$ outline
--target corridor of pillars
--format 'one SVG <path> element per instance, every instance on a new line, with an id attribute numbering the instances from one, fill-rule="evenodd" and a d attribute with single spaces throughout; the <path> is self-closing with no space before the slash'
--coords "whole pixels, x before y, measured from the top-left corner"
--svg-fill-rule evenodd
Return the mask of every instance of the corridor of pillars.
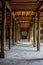
<path id="1" fill-rule="evenodd" d="M 0 58 L 4 58 L 5 57 L 4 48 L 5 48 L 5 43 L 7 45 L 7 42 L 6 41 L 7 41 L 7 38 L 9 42 L 8 42 L 8 48 L 11 49 L 11 44 L 13 46 L 15 41 L 15 20 L 14 20 L 14 17 L 12 16 L 11 11 L 9 11 L 7 12 L 7 10 L 6 10 L 6 2 L 4 0 L 0 2 L 2 3 L 2 29 L 1 29 L 1 52 L 0 52 Z M 6 17 L 8 18 L 8 16 L 10 16 L 10 18 L 9 18 L 9 25 L 8 22 L 7 22 L 8 20 L 6 19 Z M 10 15 L 6 16 L 7 13 Z M 7 36 L 6 36 L 7 35 Z M 5 42 L 6 42 L 6 43 Z"/>
<path id="2" fill-rule="evenodd" d="M 2 26 L 2 29 L 1 29 L 1 51 L 0 51 L 0 58 L 4 58 L 5 57 L 5 52 L 4 53 L 5 43 L 7 45 L 7 39 L 9 42 L 8 42 L 8 48 L 9 48 L 9 51 L 11 49 L 11 46 L 14 46 L 16 41 L 20 41 L 21 38 L 21 34 L 20 34 L 20 27 L 19 27 L 19 24 L 16 23 L 15 17 L 12 15 L 12 11 L 7 8 L 7 6 L 6 6 L 6 1 L 4 0 L 1 1 L 1 4 L 2 4 L 2 25 L 1 26 Z M 28 30 L 28 38 L 27 38 L 29 42 L 31 40 L 31 36 L 33 37 L 33 47 L 37 47 L 37 51 L 39 51 L 40 50 L 40 22 L 39 22 L 39 16 L 40 16 L 40 13 L 39 10 L 36 11 L 36 15 L 35 16 L 34 15 L 32 21 L 33 23 L 32 26 L 30 26 L 29 30 Z M 43 40 L 43 35 L 42 35 L 42 40 Z M 43 26 L 42 26 L 42 29 L 43 29 Z M 36 31 L 37 31 L 37 34 L 36 34 Z M 36 24 L 38 25 L 36 26 Z M 36 43 L 36 41 L 38 42 Z M 7 21 L 9 21 L 7 22 Z M 8 11 L 7 10 L 8 10 Z M 9 17 L 8 16 L 9 16 Z M 43 31 L 42 31 L 43 32 Z M 37 36 L 37 37 L 36 37 Z M 6 40 L 6 41 L 5 40 Z M 5 42 L 6 42 L 6 43 Z M 36 46 L 37 45 L 37 46 Z"/>

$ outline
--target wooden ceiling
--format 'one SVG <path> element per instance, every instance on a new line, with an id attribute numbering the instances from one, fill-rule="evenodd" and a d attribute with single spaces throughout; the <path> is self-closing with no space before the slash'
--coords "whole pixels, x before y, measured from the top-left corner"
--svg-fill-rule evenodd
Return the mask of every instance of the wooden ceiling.
<path id="1" fill-rule="evenodd" d="M 20 27 L 28 27 L 26 28 L 30 27 L 31 24 L 33 24 L 32 19 L 34 15 L 35 15 L 37 10 L 39 9 L 41 12 L 40 13 L 40 21 L 42 24 L 43 20 L 42 18 L 43 18 L 43 14 L 42 15 L 43 11 L 40 10 L 42 10 L 43 6 L 43 5 L 40 1 L 36 0 L 12 0 L 8 2 L 11 8 L 14 13 L 14 15 L 16 19 L 17 23 L 21 24 L 20 25 Z M 42 17 L 41 17 L 41 16 L 42 16 Z"/>
<path id="2" fill-rule="evenodd" d="M 33 16 L 35 16 L 38 9 L 39 9 L 40 13 L 40 23 L 43 24 L 43 0 L 13 0 L 9 1 L 10 0 L 6 1 L 6 6 L 10 11 L 15 19 L 17 24 L 20 24 L 18 25 L 22 28 L 28 28 L 33 24 L 33 20 L 32 22 L 33 19 Z M 7 22 L 8 20 L 7 25 L 9 25 L 9 20 L 10 16 L 8 10 L 6 16 L 7 14 Z M 1 3 L 0 6 L 1 8 Z M 41 1 L 42 1 L 42 2 L 41 3 Z"/>

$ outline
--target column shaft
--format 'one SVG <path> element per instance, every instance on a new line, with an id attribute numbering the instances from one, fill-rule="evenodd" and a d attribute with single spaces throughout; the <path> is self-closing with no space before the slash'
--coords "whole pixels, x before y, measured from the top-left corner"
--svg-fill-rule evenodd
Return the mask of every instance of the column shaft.
<path id="1" fill-rule="evenodd" d="M 12 16 L 10 12 L 10 21 L 9 25 L 10 23 L 9 30 L 9 49 L 11 49 L 12 39 Z"/>
<path id="2" fill-rule="evenodd" d="M 41 50 L 40 49 L 40 25 L 39 18 L 39 14 L 40 14 L 38 10 L 37 13 L 37 51 Z"/>
<path id="3" fill-rule="evenodd" d="M 36 44 L 36 24 L 34 19 L 33 30 L 33 42 L 34 40 L 33 45 L 35 48 Z"/>
<path id="4" fill-rule="evenodd" d="M 43 25 L 42 27 L 42 43 L 43 41 Z"/>
<path id="5" fill-rule="evenodd" d="M 14 47 L 15 39 L 15 22 L 13 18 L 13 45 Z"/>

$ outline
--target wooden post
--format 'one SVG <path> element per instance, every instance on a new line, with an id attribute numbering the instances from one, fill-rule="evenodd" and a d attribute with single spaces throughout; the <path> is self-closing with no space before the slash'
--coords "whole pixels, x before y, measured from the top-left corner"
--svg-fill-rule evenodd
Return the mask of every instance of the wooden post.
<path id="1" fill-rule="evenodd" d="M 29 36 L 31 42 L 32 40 L 32 24 L 29 31 Z"/>
<path id="2" fill-rule="evenodd" d="M 6 19 L 6 2 L 4 1 L 2 1 L 2 25 L 1 36 L 1 51 L 0 58 L 4 58 L 5 56 L 4 49 L 5 37 L 5 31 Z"/>
<path id="3" fill-rule="evenodd" d="M 21 37 L 20 39 L 20 28 L 18 23 L 16 23 L 16 41 L 20 41 Z"/>
<path id="4" fill-rule="evenodd" d="M 14 37 L 16 43 L 16 21 L 14 19 Z"/>
<path id="5" fill-rule="evenodd" d="M 16 33 L 17 27 L 16 20 L 15 23 L 15 43 L 17 41 L 16 37 Z"/>
<path id="6" fill-rule="evenodd" d="M 39 18 L 39 14 L 40 14 L 38 10 L 37 13 L 37 51 L 41 50 L 40 49 L 40 25 Z"/>
<path id="7" fill-rule="evenodd" d="M 32 43 L 33 41 L 33 24 L 32 26 Z"/>
<path id="8" fill-rule="evenodd" d="M 27 39 L 29 42 L 29 30 L 27 33 Z"/>
<path id="9" fill-rule="evenodd" d="M 31 40 L 33 43 L 33 24 L 31 27 Z"/>
<path id="10" fill-rule="evenodd" d="M 33 29 L 33 46 L 36 47 L 36 24 L 35 19 L 34 17 Z"/>
<path id="11" fill-rule="evenodd" d="M 12 16 L 10 11 L 10 21 L 9 25 L 10 23 L 9 30 L 9 49 L 11 49 L 12 39 Z"/>
<path id="12" fill-rule="evenodd" d="M 13 37 L 13 44 L 12 44 L 14 47 L 15 39 L 15 22 L 13 17 L 13 27 L 12 28 L 13 32 L 12 36 L 13 34 L 12 39 Z"/>
<path id="13" fill-rule="evenodd" d="M 29 32 L 29 41 L 30 41 L 31 29 L 30 27 Z"/>
<path id="14" fill-rule="evenodd" d="M 17 38 L 18 36 L 18 40 L 19 42 L 21 38 L 20 33 L 20 27 L 18 23 L 18 31 Z"/>
<path id="15" fill-rule="evenodd" d="M 42 26 L 42 44 L 43 42 L 43 24 Z"/>
<path id="16" fill-rule="evenodd" d="M 30 33 L 29 35 L 29 29 L 27 35 L 27 40 L 30 41 L 30 35 L 29 37 Z"/>

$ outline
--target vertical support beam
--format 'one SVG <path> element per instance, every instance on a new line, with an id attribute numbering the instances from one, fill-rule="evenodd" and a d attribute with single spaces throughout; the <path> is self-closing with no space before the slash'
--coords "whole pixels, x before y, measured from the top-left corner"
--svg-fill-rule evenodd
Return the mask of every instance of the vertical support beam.
<path id="1" fill-rule="evenodd" d="M 30 41 L 32 41 L 32 25 L 31 25 L 29 33 L 30 34 L 29 37 L 30 37 Z"/>
<path id="2" fill-rule="evenodd" d="M 28 42 L 30 40 L 29 37 L 30 39 L 29 34 L 29 29 L 27 34 L 27 38 Z"/>
<path id="3" fill-rule="evenodd" d="M 34 17 L 33 29 L 33 45 L 35 48 L 36 44 L 36 26 L 35 19 Z"/>
<path id="4" fill-rule="evenodd" d="M 43 42 L 43 24 L 42 26 L 42 44 Z"/>
<path id="5" fill-rule="evenodd" d="M 6 4 L 5 0 L 3 1 L 2 2 L 2 26 L 1 37 L 1 56 L 0 54 L 1 58 L 3 58 L 5 57 L 4 49 L 5 37 L 5 31 L 6 19 Z"/>
<path id="6" fill-rule="evenodd" d="M 9 30 L 9 49 L 11 49 L 12 39 L 12 16 L 10 11 L 10 21 L 9 25 L 10 23 Z"/>
<path id="7" fill-rule="evenodd" d="M 19 36 L 18 38 L 19 30 L 18 23 L 16 26 L 16 41 L 19 41 Z"/>
<path id="8" fill-rule="evenodd" d="M 20 36 L 20 27 L 18 23 L 17 24 L 16 35 L 16 40 L 19 41 L 20 41 L 21 37 Z"/>
<path id="9" fill-rule="evenodd" d="M 33 43 L 33 24 L 31 27 L 31 40 Z"/>
<path id="10" fill-rule="evenodd" d="M 40 25 L 39 18 L 39 14 L 40 14 L 38 10 L 37 13 L 37 51 L 41 50 L 40 49 Z"/>
<path id="11" fill-rule="evenodd" d="M 14 20 L 12 16 L 12 46 L 14 46 Z"/>
<path id="12" fill-rule="evenodd" d="M 30 26 L 29 33 L 29 42 L 31 39 L 31 28 Z"/>
<path id="13" fill-rule="evenodd" d="M 30 28 L 29 30 L 29 42 L 30 40 Z"/>
<path id="14" fill-rule="evenodd" d="M 21 27 L 20 30 L 20 41 L 22 39 L 21 34 Z"/>
<path id="15" fill-rule="evenodd" d="M 32 43 L 33 41 L 33 23 L 32 25 Z"/>
<path id="16" fill-rule="evenodd" d="M 28 30 L 27 37 L 27 39 L 30 43 L 30 38 L 31 30 L 31 26 Z"/>
<path id="17" fill-rule="evenodd" d="M 12 28 L 13 32 L 12 36 L 13 34 L 12 39 L 13 37 L 13 44 L 12 44 L 14 47 L 15 39 L 15 22 L 13 17 L 13 27 Z"/>
<path id="18" fill-rule="evenodd" d="M 18 36 L 17 38 L 18 32 L 18 26 L 16 22 L 15 23 L 15 41 L 18 41 Z"/>
<path id="19" fill-rule="evenodd" d="M 17 26 L 16 21 L 14 21 L 15 29 L 14 27 L 15 31 L 14 29 L 15 33 L 15 43 L 16 41 L 16 24 Z"/>
<path id="20" fill-rule="evenodd" d="M 21 38 L 20 31 L 20 27 L 18 23 L 18 38 L 19 42 Z"/>

